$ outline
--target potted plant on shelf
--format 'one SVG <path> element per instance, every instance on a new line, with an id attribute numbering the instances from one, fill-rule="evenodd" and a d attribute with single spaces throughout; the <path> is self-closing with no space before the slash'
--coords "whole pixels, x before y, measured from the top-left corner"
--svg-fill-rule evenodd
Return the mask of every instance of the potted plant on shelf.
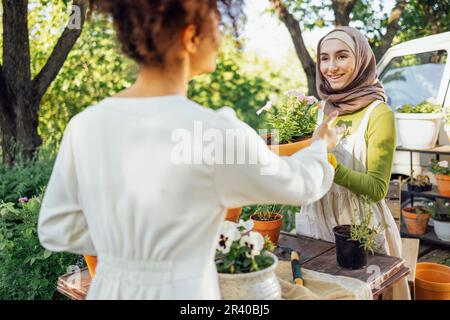
<path id="1" fill-rule="evenodd" d="M 268 123 L 275 131 L 274 135 L 271 133 L 264 136 L 270 149 L 281 156 L 289 156 L 311 144 L 312 135 L 316 127 L 317 119 L 317 109 L 319 102 L 315 97 L 303 95 L 300 91 L 294 90 L 290 90 L 285 92 L 278 106 L 274 106 L 272 102 L 268 102 L 264 107 L 257 111 L 258 116 L 265 110 L 268 115 Z"/>
<path id="2" fill-rule="evenodd" d="M 223 223 L 219 241 L 217 247 L 215 261 L 219 277 L 219 282 L 222 300 L 260 300 L 265 299 L 270 300 L 281 299 L 281 288 L 276 276 L 275 272 L 278 262 L 278 258 L 272 253 L 276 247 L 269 239 L 256 232 L 252 231 L 253 224 L 250 220 L 246 222 L 240 220 L 239 224 L 228 221 Z"/>
<path id="3" fill-rule="evenodd" d="M 425 207 L 419 206 L 415 206 L 411 207 L 406 207 L 402 209 L 402 216 L 409 234 L 418 236 L 423 235 L 426 231 L 429 220 L 431 218 L 431 214 L 429 209 Z"/>
<path id="4" fill-rule="evenodd" d="M 434 230 L 438 238 L 443 241 L 450 242 L 450 202 L 446 201 L 445 204 L 443 199 L 439 199 L 434 202 L 431 202 L 428 204 L 430 209 L 433 221 Z"/>
<path id="5" fill-rule="evenodd" d="M 283 206 L 280 207 L 276 205 L 259 205 L 256 210 L 255 213 L 250 216 L 250 220 L 252 221 L 254 226 L 253 230 L 260 233 L 263 237 L 268 236 L 271 241 L 277 245 L 279 236 L 283 222 L 283 216 L 282 212 Z"/>
<path id="6" fill-rule="evenodd" d="M 448 162 L 446 161 L 438 161 L 434 159 L 433 158 L 430 162 L 430 170 L 435 176 L 438 186 L 439 191 L 441 195 L 448 196 L 450 197 L 450 170 L 448 166 Z"/>
<path id="7" fill-rule="evenodd" d="M 422 175 L 420 175 L 416 177 L 418 178 L 412 178 L 408 183 L 408 190 L 411 191 L 421 192 L 430 191 L 432 190 L 432 185 L 428 176 Z"/>
<path id="8" fill-rule="evenodd" d="M 369 252 L 373 253 L 377 245 L 377 235 L 385 229 L 385 225 L 372 226 L 373 211 L 371 207 L 372 201 L 367 197 L 363 196 L 359 196 L 360 200 L 359 202 L 362 203 L 362 211 L 360 217 L 357 213 L 358 211 L 356 208 L 350 225 L 339 225 L 333 228 L 335 238 L 337 263 L 342 267 L 348 269 L 359 269 L 364 268 L 367 264 L 367 258 Z"/>
<path id="9" fill-rule="evenodd" d="M 397 120 L 399 136 L 401 141 L 402 147 L 414 149 L 426 149 L 433 148 L 436 144 L 440 129 L 441 124 L 441 120 L 443 116 L 441 112 L 441 106 L 432 103 L 428 101 L 425 101 L 417 105 L 406 104 L 396 110 L 395 116 Z"/>

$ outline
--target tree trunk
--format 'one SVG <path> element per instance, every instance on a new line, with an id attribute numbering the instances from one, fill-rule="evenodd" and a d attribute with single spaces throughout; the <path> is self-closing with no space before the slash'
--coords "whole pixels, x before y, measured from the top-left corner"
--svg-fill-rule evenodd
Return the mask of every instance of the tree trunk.
<path id="1" fill-rule="evenodd" d="M 15 117 L 13 113 L 9 112 L 2 111 L 0 114 L 0 136 L 2 151 L 2 155 L 3 161 L 7 164 L 12 164 L 14 160 L 14 144 L 15 146 L 14 137 L 16 136 Z M 2 109 L 6 109 L 4 105 L 2 105 Z"/>
<path id="2" fill-rule="evenodd" d="M 333 0 L 332 2 L 332 6 L 335 16 L 335 26 L 348 26 L 350 21 L 350 13 L 352 12 L 356 2 L 356 0 Z"/>
<path id="3" fill-rule="evenodd" d="M 298 21 L 294 17 L 287 9 L 281 0 L 270 0 L 271 3 L 280 20 L 284 23 L 290 34 L 298 57 L 302 65 L 307 77 L 308 87 L 308 95 L 318 96 L 316 88 L 316 68 L 315 63 L 308 51 L 304 42 L 300 26 Z"/>
<path id="4" fill-rule="evenodd" d="M 388 25 L 386 33 L 382 38 L 380 45 L 375 49 L 375 56 L 377 61 L 379 61 L 390 47 L 394 38 L 397 33 L 399 29 L 399 21 L 404 10 L 406 5 L 407 0 L 397 0 L 395 7 L 394 7 L 388 20 Z"/>
<path id="5" fill-rule="evenodd" d="M 58 41 L 45 65 L 35 79 L 31 79 L 31 67 L 28 22 L 28 0 L 2 0 L 3 8 L 3 66 L 0 65 L 0 132 L 3 160 L 6 164 L 13 164 L 20 153 L 27 159 L 32 159 L 42 142 L 37 132 L 38 124 L 39 105 L 44 94 L 61 69 L 67 57 L 81 33 L 84 23 L 88 5 L 86 0 L 73 0 L 72 15 L 66 27 Z"/>

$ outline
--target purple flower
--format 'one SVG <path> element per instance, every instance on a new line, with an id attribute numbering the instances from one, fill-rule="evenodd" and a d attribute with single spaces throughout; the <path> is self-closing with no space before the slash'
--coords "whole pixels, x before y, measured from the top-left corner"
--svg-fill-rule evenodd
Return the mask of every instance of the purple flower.
<path id="1" fill-rule="evenodd" d="M 21 203 L 27 203 L 29 201 L 28 197 L 22 197 L 18 199 L 18 202 Z"/>
<path id="2" fill-rule="evenodd" d="M 307 99 L 308 104 L 310 105 L 314 104 L 318 102 L 318 99 L 316 97 L 312 96 L 308 96 Z"/>
<path id="3" fill-rule="evenodd" d="M 293 96 L 297 97 L 300 102 L 304 101 L 307 97 L 301 92 L 297 90 L 289 90 L 284 93 L 284 94 L 289 97 Z"/>

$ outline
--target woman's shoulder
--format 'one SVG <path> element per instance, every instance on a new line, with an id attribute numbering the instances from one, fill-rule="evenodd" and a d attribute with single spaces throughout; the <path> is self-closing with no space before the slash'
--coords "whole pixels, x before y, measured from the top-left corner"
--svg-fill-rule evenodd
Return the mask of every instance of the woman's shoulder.
<path id="1" fill-rule="evenodd" d="M 386 119 L 390 118 L 394 119 L 394 113 L 391 107 L 385 102 L 381 102 L 372 112 L 372 114 L 370 116 L 370 121 L 375 121 L 378 119 L 380 119 L 380 117 Z"/>

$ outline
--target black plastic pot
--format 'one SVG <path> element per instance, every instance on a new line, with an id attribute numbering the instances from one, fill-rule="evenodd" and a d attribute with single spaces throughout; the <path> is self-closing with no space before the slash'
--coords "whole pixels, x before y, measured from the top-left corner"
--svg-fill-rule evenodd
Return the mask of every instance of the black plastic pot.
<path id="1" fill-rule="evenodd" d="M 333 230 L 335 237 L 336 250 L 337 262 L 341 267 L 348 269 L 360 269 L 364 268 L 367 264 L 368 251 L 360 247 L 360 242 L 352 240 L 350 240 L 350 225 L 334 226 Z"/>
<path id="2" fill-rule="evenodd" d="M 432 186 L 431 184 L 427 185 L 419 186 L 409 183 L 408 184 L 408 191 L 412 191 L 421 192 L 431 191 L 432 190 Z"/>

